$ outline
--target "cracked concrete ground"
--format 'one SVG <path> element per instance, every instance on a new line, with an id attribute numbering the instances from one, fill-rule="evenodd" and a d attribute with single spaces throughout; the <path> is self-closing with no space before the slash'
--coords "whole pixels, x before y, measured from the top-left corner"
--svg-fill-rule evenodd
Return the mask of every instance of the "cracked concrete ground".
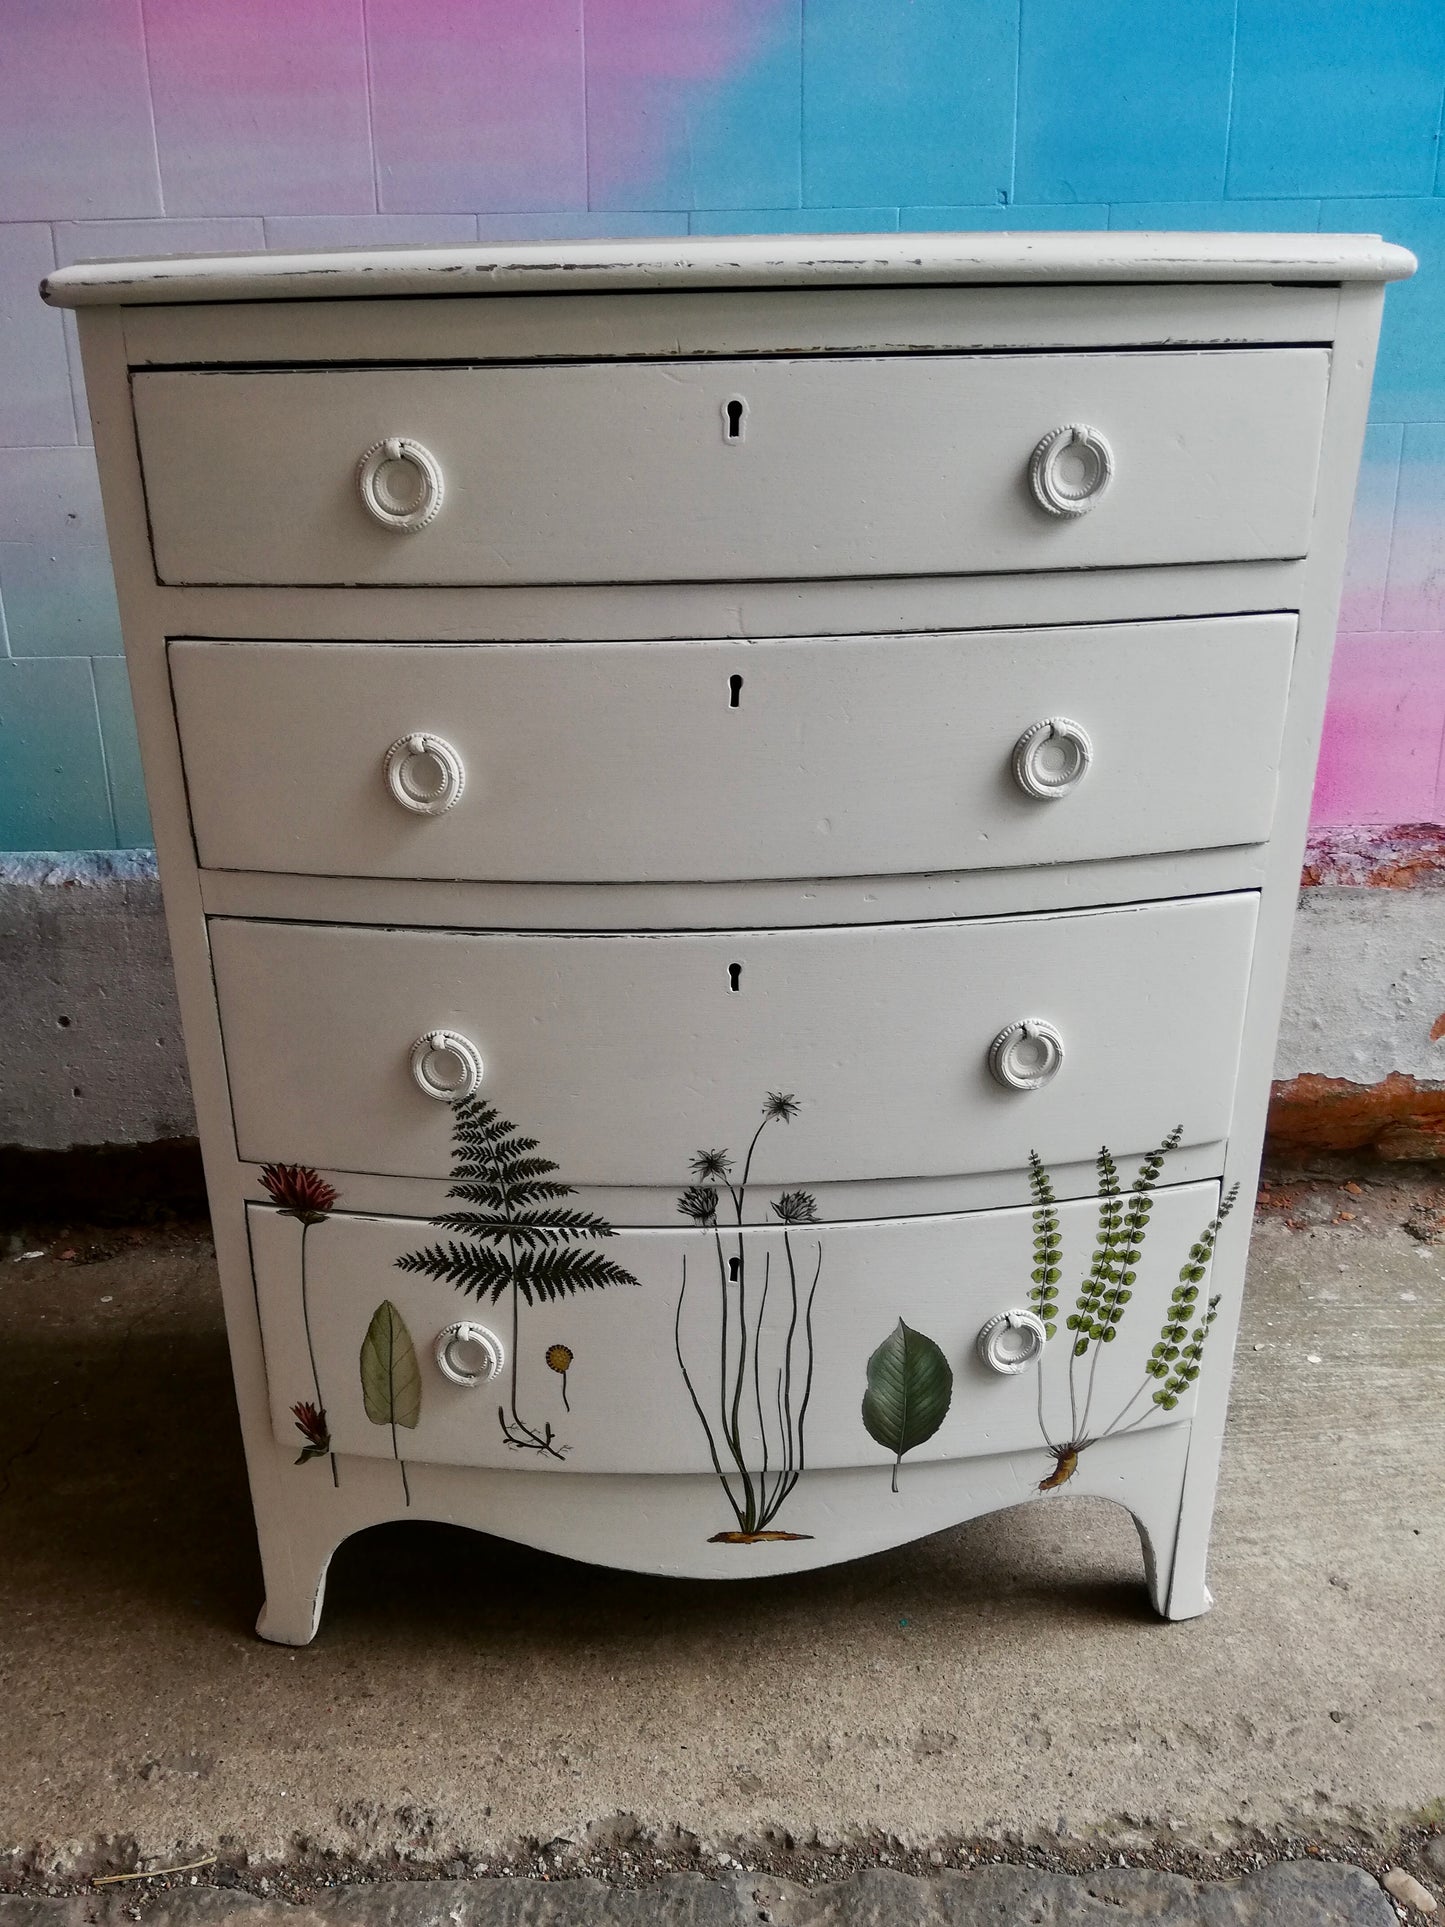
<path id="1" fill-rule="evenodd" d="M 712 1587 L 581 1568 L 480 1537 L 418 1523 L 377 1529 L 338 1555 L 320 1639 L 303 1652 L 265 1646 L 251 1635 L 259 1588 L 210 1245 L 180 1228 L 0 1240 L 0 1730 L 0 1842 L 14 1881 L 219 1854 L 223 1867 L 474 1872 L 509 1865 L 585 1871 L 630 1837 L 632 1876 L 715 1863 L 705 1846 L 753 1852 L 774 1871 L 829 1845 L 900 1867 L 976 1862 L 982 1842 L 1063 1860 L 1108 1850 L 1188 1870 L 1279 1831 L 1368 1860 L 1412 1824 L 1439 1825 L 1445 1788 L 1445 1245 L 1437 1244 L 1439 1195 L 1390 1184 L 1277 1186 L 1259 1222 L 1211 1576 L 1219 1605 L 1205 1620 L 1168 1627 L 1146 1610 L 1135 1531 L 1125 1515 L 1091 1500 L 1033 1505 L 858 1564 L 780 1581 Z"/>
<path id="2" fill-rule="evenodd" d="M 1113 1927 L 1122 1919 L 1165 1927 L 1381 1927 L 1394 1927 L 1397 1915 L 1378 1884 L 1353 1865 L 1306 1862 L 1274 1866 L 1235 1882 L 1199 1883 L 1165 1872 L 1111 1868 L 1081 1877 L 1000 1866 L 922 1880 L 878 1868 L 830 1886 L 807 1888 L 791 1882 L 745 1874 L 724 1881 L 676 1874 L 650 1888 L 609 1888 L 596 1881 L 381 1884 L 323 1894 L 300 1906 L 202 1889 L 155 1896 L 144 1912 L 149 1927 L 436 1927 L 444 1920 L 452 1927 L 625 1927 L 780 1927 L 1016 1927 L 1025 1921 L 1059 1927 Z M 80 1900 L 0 1900 L 0 1927 L 128 1927 L 139 1911 L 131 1902 Z"/>

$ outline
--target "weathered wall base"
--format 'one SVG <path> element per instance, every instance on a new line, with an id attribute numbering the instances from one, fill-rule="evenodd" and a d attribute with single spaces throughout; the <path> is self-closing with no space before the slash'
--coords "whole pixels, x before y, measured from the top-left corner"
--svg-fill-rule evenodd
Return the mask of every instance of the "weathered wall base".
<path id="1" fill-rule="evenodd" d="M 195 1127 L 158 883 L 149 851 L 0 857 L 0 1145 L 55 1151 L 75 1145 L 144 1144 L 191 1137 Z"/>
<path id="2" fill-rule="evenodd" d="M 0 1146 L 52 1152 L 75 1146 L 157 1145 L 194 1136 L 194 1123 L 153 858 L 146 852 L 0 858 Z M 1269 1142 L 1275 1151 L 1358 1150 L 1393 1159 L 1445 1157 L 1445 841 L 1430 827 L 1389 832 L 1334 832 L 1316 839 L 1306 867 L 1277 1063 Z"/>

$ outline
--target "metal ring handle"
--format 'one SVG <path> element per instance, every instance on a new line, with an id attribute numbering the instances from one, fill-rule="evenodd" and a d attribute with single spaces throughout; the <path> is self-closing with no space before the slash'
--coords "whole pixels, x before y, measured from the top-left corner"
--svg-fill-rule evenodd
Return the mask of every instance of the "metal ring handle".
<path id="1" fill-rule="evenodd" d="M 1029 481 L 1038 506 L 1054 515 L 1076 517 L 1094 508 L 1113 482 L 1114 458 L 1110 444 L 1101 432 L 1083 424 L 1070 424 L 1054 429 L 1038 443 L 1029 461 Z M 1068 469 L 1064 465 L 1065 455 L 1074 458 Z"/>
<path id="2" fill-rule="evenodd" d="M 424 1094 L 439 1101 L 454 1103 L 473 1095 L 479 1087 L 483 1076 L 483 1061 L 475 1046 L 461 1034 L 446 1030 L 434 1030 L 421 1035 L 410 1049 L 410 1069 L 415 1082 Z M 460 1068 L 460 1076 L 445 1076 L 437 1060 L 445 1055 L 451 1057 Z"/>
<path id="3" fill-rule="evenodd" d="M 1032 1311 L 1011 1310 L 991 1318 L 980 1331 L 976 1343 L 979 1356 L 992 1370 L 1004 1375 L 1019 1375 L 1040 1358 L 1047 1339 L 1046 1326 Z"/>
<path id="4" fill-rule="evenodd" d="M 442 815 L 459 801 L 465 786 L 465 770 L 459 753 L 444 738 L 420 731 L 397 739 L 386 751 L 383 766 L 385 779 L 395 800 L 410 811 L 431 816 Z"/>
<path id="5" fill-rule="evenodd" d="M 1081 783 L 1093 760 L 1093 743 L 1083 726 L 1065 717 L 1053 717 L 1036 722 L 1017 739 L 1012 752 L 1012 772 L 1018 787 L 1031 797 L 1046 801 L 1064 798 Z"/>
<path id="6" fill-rule="evenodd" d="M 473 1388 L 487 1383 L 499 1376 L 505 1363 L 505 1351 L 501 1340 L 489 1329 L 479 1324 L 464 1321 L 450 1325 L 439 1334 L 434 1345 L 437 1367 L 448 1381 L 465 1388 Z M 471 1348 L 475 1362 L 471 1364 L 463 1363 L 463 1348 Z"/>
<path id="7" fill-rule="evenodd" d="M 1023 1091 L 1037 1090 L 1056 1076 L 1064 1060 L 1064 1044 L 1059 1032 L 1046 1020 L 1030 1018 L 1011 1024 L 994 1037 L 988 1052 L 988 1066 L 995 1080 L 1006 1088 Z"/>
<path id="8" fill-rule="evenodd" d="M 438 516 L 444 500 L 444 479 L 440 465 L 428 449 L 414 439 L 391 436 L 373 445 L 361 458 L 356 475 L 363 505 L 378 523 L 395 532 L 415 532 L 428 526 Z"/>

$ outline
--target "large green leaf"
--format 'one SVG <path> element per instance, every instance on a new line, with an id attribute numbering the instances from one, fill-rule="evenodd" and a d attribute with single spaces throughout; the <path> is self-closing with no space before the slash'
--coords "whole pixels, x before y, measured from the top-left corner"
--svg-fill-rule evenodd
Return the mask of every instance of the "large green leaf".
<path id="1" fill-rule="evenodd" d="M 894 1455 L 893 1489 L 896 1493 L 898 1468 L 904 1454 L 930 1439 L 939 1430 L 951 1405 L 953 1373 L 942 1350 L 931 1338 L 910 1328 L 900 1319 L 896 1328 L 872 1354 L 867 1365 L 867 1388 L 862 1405 L 863 1422 L 871 1438 Z"/>
<path id="2" fill-rule="evenodd" d="M 415 1428 L 419 1422 L 421 1406 L 421 1378 L 413 1342 L 401 1314 L 390 1300 L 381 1302 L 371 1320 L 360 1351 L 360 1372 L 366 1416 L 374 1424 Z"/>

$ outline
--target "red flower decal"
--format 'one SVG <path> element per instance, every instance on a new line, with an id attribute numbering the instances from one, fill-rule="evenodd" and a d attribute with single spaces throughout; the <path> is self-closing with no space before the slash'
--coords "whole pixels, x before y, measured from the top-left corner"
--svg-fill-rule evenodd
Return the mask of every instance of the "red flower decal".
<path id="1" fill-rule="evenodd" d="M 327 1455 L 330 1449 L 329 1429 L 324 1409 L 309 1401 L 302 1401 L 291 1407 L 296 1426 L 306 1443 L 296 1463 L 301 1464 L 311 1459 Z"/>
<path id="2" fill-rule="evenodd" d="M 261 1183 L 273 1202 L 284 1212 L 295 1217 L 304 1225 L 322 1221 L 338 1201 L 338 1192 L 312 1168 L 298 1165 L 266 1164 L 261 1170 Z"/>

